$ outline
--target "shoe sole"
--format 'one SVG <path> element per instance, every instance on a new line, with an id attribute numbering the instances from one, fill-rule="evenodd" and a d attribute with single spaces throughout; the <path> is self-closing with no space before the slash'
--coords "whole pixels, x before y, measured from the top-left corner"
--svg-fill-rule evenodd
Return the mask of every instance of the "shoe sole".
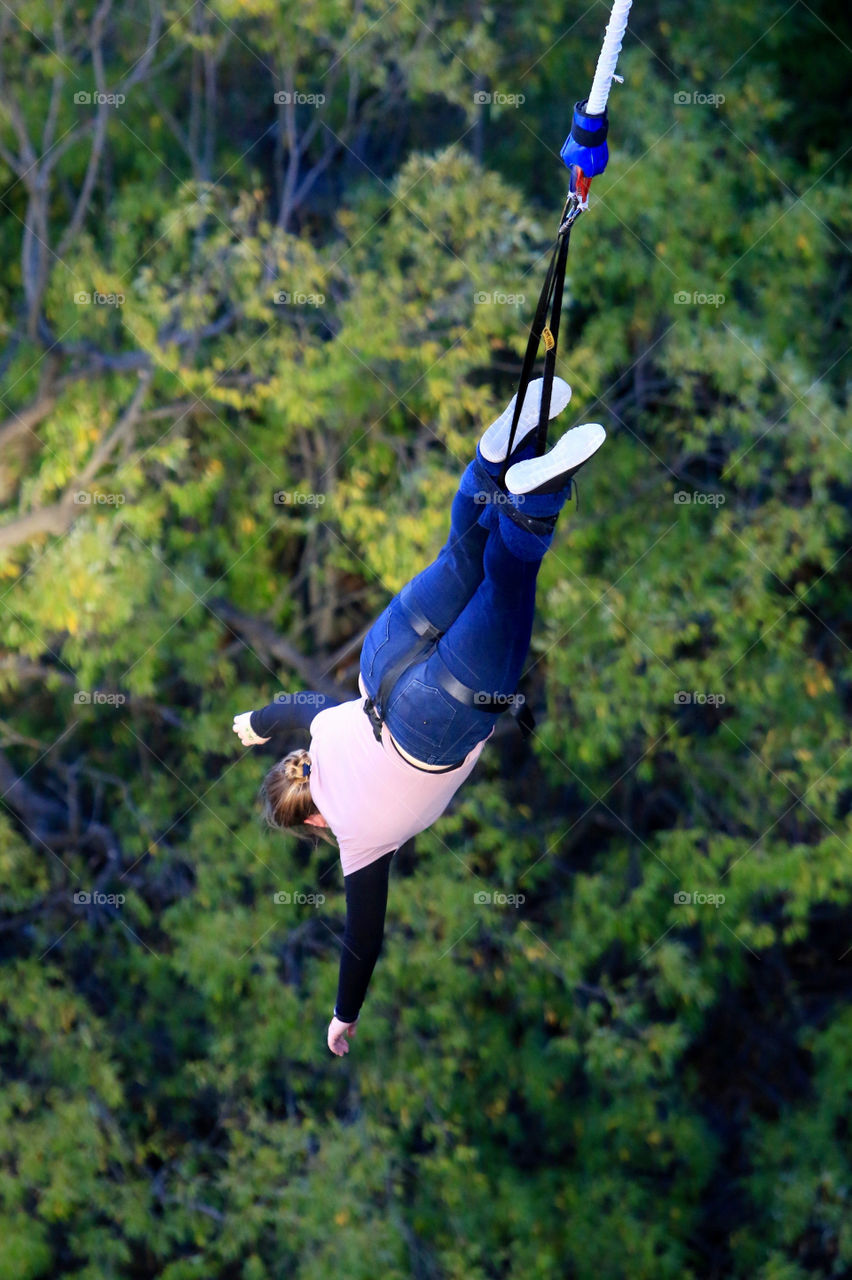
<path id="1" fill-rule="evenodd" d="M 587 423 L 568 430 L 550 452 L 541 457 L 518 462 L 510 467 L 506 474 L 506 489 L 515 494 L 526 494 L 564 475 L 566 485 L 571 475 L 598 450 L 606 438 L 606 432 L 601 424 Z"/>
<path id="2" fill-rule="evenodd" d="M 490 463 L 499 463 L 505 460 L 517 396 L 516 392 L 507 408 L 485 432 L 480 441 L 480 453 Z M 525 438 L 538 424 L 540 413 L 543 379 L 539 378 L 529 383 L 513 444 L 513 453 Z M 551 420 L 564 409 L 570 401 L 572 392 L 569 384 L 560 378 L 554 376 L 549 417 Z"/>

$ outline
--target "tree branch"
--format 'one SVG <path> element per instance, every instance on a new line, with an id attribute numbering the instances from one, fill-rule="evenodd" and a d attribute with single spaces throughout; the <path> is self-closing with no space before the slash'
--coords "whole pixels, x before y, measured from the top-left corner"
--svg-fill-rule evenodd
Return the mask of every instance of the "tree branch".
<path id="1" fill-rule="evenodd" d="M 98 106 L 93 139 L 86 171 L 79 195 L 71 218 L 57 246 L 57 256 L 61 258 L 80 228 L 89 206 L 106 137 L 108 115 L 110 108 L 106 100 L 106 80 L 103 59 L 103 27 L 111 7 L 111 0 L 102 0 L 93 20 L 92 29 L 91 52 L 97 90 L 102 96 Z"/>
<path id="2" fill-rule="evenodd" d="M 41 839 L 40 832 L 46 835 L 66 821 L 65 807 L 55 800 L 44 798 L 19 776 L 6 757 L 4 752 L 0 750 L 0 796 L 3 804 L 23 819 L 28 827 Z"/>
<path id="3" fill-rule="evenodd" d="M 57 360 L 49 356 L 42 378 L 40 388 L 35 400 L 19 412 L 12 411 L 10 415 L 0 426 L 0 449 L 19 436 L 28 433 L 43 420 L 52 411 L 58 396 L 56 381 Z"/>
<path id="4" fill-rule="evenodd" d="M 150 371 L 143 371 L 130 403 L 110 433 L 99 443 L 85 467 L 70 484 L 59 502 L 32 511 L 0 528 L 0 550 L 4 550 L 44 533 L 59 535 L 66 533 L 81 508 L 74 502 L 74 494 L 89 484 L 120 443 L 130 435 L 138 419 L 143 399 L 148 389 L 152 375 Z"/>
<path id="5" fill-rule="evenodd" d="M 337 683 L 326 675 L 330 665 L 325 659 L 315 659 L 301 653 L 269 624 L 263 620 L 244 613 L 221 597 L 208 602 L 208 609 L 233 633 L 242 639 L 262 662 L 261 654 L 290 668 L 310 689 L 333 696 L 349 698 L 353 696 L 352 690 Z"/>

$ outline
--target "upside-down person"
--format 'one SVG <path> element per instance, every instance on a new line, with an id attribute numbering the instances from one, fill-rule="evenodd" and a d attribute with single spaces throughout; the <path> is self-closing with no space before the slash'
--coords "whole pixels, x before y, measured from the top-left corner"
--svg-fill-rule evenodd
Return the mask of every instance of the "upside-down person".
<path id="1" fill-rule="evenodd" d="M 291 750 L 269 770 L 260 789 L 266 821 L 281 830 L 328 829 L 337 841 L 344 878 L 346 917 L 336 1002 L 326 1042 L 337 1056 L 347 1053 L 382 943 L 391 859 L 400 846 L 437 820 L 474 767 L 487 738 L 494 732 L 494 710 L 504 709 L 515 694 L 531 640 L 538 568 L 553 538 L 557 518 L 571 491 L 572 476 L 601 446 L 606 434 L 599 424 L 584 424 L 567 431 L 549 453 L 535 457 L 535 430 L 539 419 L 542 384 L 538 379 L 527 390 L 508 467 L 504 472 L 515 400 L 483 435 L 452 503 L 449 537 L 434 562 L 413 578 L 388 604 L 365 638 L 360 658 L 359 697 L 340 703 L 319 693 L 280 701 L 234 717 L 233 728 L 244 745 L 255 745 L 298 729 L 310 732 L 310 749 Z M 565 381 L 554 379 L 549 417 L 566 408 L 572 392 Z"/>

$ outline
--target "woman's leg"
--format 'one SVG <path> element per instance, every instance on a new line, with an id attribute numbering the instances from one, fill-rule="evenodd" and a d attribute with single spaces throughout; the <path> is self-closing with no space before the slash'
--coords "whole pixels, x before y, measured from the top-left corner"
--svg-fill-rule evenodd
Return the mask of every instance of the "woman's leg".
<path id="1" fill-rule="evenodd" d="M 451 505 L 450 531 L 446 542 L 433 562 L 410 580 L 405 597 L 440 632 L 445 632 L 466 606 L 483 578 L 483 555 L 489 531 L 478 522 L 484 508 L 469 491 L 466 471 Z"/>
<path id="2" fill-rule="evenodd" d="M 473 459 L 463 474 L 452 507 L 449 537 L 433 563 L 413 577 L 377 620 L 365 640 L 360 671 L 372 697 L 383 673 L 414 645 L 419 636 L 405 605 L 439 634 L 446 632 L 466 607 L 483 580 L 483 555 L 490 529 L 496 529 L 499 506 L 494 500 L 508 442 L 516 397 L 483 434 Z M 543 380 L 538 378 L 527 387 L 511 460 L 520 461 L 533 456 L 536 450 L 535 428 L 539 419 Z M 563 379 L 554 379 L 549 417 L 555 417 L 570 402 L 571 388 Z M 496 499 L 505 498 L 499 491 Z"/>
<path id="3" fill-rule="evenodd" d="M 482 581 L 462 612 L 437 643 L 436 656 L 453 676 L 469 687 L 488 696 L 503 696 L 515 693 L 529 648 L 534 620 L 537 576 L 547 544 L 541 539 L 540 556 L 521 560 L 505 543 L 501 527 L 489 536 L 483 560 L 484 575 Z"/>
<path id="4" fill-rule="evenodd" d="M 515 692 L 529 648 L 534 615 L 537 572 L 549 541 L 520 530 L 531 541 L 522 549 L 535 558 L 523 558 L 512 551 L 504 538 L 503 521 L 509 518 L 500 513 L 498 526 L 488 535 L 483 560 L 483 578 L 463 610 L 440 639 L 432 652 L 407 670 L 397 682 L 386 709 L 388 728 L 403 748 L 418 759 L 433 765 L 457 764 L 494 729 L 495 716 L 474 706 L 463 705 L 442 686 L 441 677 L 445 671 L 485 698 L 507 698 Z"/>
<path id="5" fill-rule="evenodd" d="M 374 697 L 383 673 L 397 665 L 425 630 L 441 635 L 447 631 L 467 606 L 484 579 L 483 556 L 490 530 L 497 528 L 499 501 L 507 496 L 498 491 L 498 481 L 509 440 L 516 403 L 516 396 L 481 437 L 474 460 L 467 466 L 452 505 L 449 537 L 433 563 L 416 575 L 390 603 L 366 636 L 361 657 L 361 673 L 370 695 Z M 540 416 L 543 379 L 530 382 L 523 399 L 512 456 L 513 463 L 532 457 L 536 451 L 535 427 Z M 554 418 L 571 400 L 571 387 L 560 378 L 554 378 L 549 415 Z"/>
<path id="6" fill-rule="evenodd" d="M 384 671 L 415 645 L 419 637 L 405 604 L 441 633 L 445 632 L 465 608 L 483 580 L 483 553 L 490 534 L 482 514 L 488 509 L 483 500 L 486 485 L 480 467 L 496 477 L 500 466 L 478 459 L 470 463 L 462 477 L 451 507 L 450 529 L 447 540 L 433 563 L 413 577 L 389 603 L 366 636 L 361 655 L 361 673 L 370 696 L 375 696 Z"/>
<path id="7" fill-rule="evenodd" d="M 584 424 L 565 433 L 555 447 L 546 456 L 516 462 L 506 474 L 509 504 L 497 506 L 494 530 L 489 537 L 483 559 L 483 580 L 462 612 L 438 642 L 435 655 L 430 660 L 433 671 L 442 663 L 450 675 L 486 697 L 503 697 L 515 692 L 529 647 L 534 616 L 536 579 L 540 563 L 552 540 L 556 520 L 571 491 L 573 474 L 595 453 L 606 437 L 600 424 Z"/>
<path id="8" fill-rule="evenodd" d="M 405 590 L 408 601 L 441 632 L 446 632 L 463 611 L 483 580 L 484 572 L 483 559 L 490 529 L 496 529 L 501 502 L 507 501 L 505 493 L 495 492 L 502 464 L 488 461 L 477 446 L 476 455 L 463 474 L 451 508 L 451 525 L 448 539 L 433 563 L 410 580 Z M 535 439 L 531 436 L 512 452 L 512 461 L 519 461 L 535 455 Z"/>
<path id="9" fill-rule="evenodd" d="M 508 503 L 496 503 L 489 511 L 490 530 L 483 553 L 483 578 L 460 613 L 438 640 L 433 652 L 414 665 L 396 684 L 385 711 L 388 727 L 406 751 L 429 764 L 457 764 L 492 731 L 495 719 L 478 704 L 509 698 L 516 690 L 529 647 L 534 616 L 536 581 L 540 563 L 552 540 L 558 515 L 571 493 L 573 475 L 598 449 L 606 435 L 600 424 L 584 424 L 566 433 L 549 454 L 514 464 L 507 473 Z M 447 688 L 446 675 L 466 686 L 468 693 Z"/>
<path id="10" fill-rule="evenodd" d="M 477 694 L 483 702 L 508 699 L 516 691 L 530 643 L 535 607 L 536 580 L 541 561 L 551 542 L 556 518 L 568 495 L 570 485 L 555 493 L 518 498 L 513 514 L 525 513 L 526 526 L 510 515 L 505 507 L 497 506 L 483 556 L 483 579 L 460 614 L 438 641 L 433 651 L 411 667 L 396 683 L 385 713 L 390 731 L 406 751 L 432 766 L 457 764 L 494 729 L 495 716 L 477 706 Z M 459 700 L 446 689 L 443 678 L 447 673 L 473 692 L 472 704 Z"/>

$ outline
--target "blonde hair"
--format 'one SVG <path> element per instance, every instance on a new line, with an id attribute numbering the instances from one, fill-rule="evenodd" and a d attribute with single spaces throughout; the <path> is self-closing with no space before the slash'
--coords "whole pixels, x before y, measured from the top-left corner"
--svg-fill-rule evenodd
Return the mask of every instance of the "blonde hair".
<path id="1" fill-rule="evenodd" d="M 310 777 L 305 775 L 304 766 L 311 766 L 310 752 L 301 748 L 290 752 L 269 769 L 261 785 L 259 796 L 263 817 L 269 827 L 290 832 L 304 838 L 325 839 L 336 846 L 337 842 L 329 830 L 306 822 L 307 817 L 319 814 L 310 792 Z"/>

